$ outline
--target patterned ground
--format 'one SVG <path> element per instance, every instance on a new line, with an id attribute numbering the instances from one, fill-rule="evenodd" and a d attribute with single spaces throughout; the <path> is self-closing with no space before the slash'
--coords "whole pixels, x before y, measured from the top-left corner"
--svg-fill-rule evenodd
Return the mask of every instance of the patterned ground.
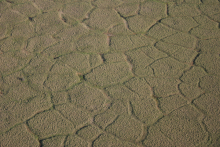
<path id="1" fill-rule="evenodd" d="M 108 147 L 196 147 L 220 147 L 220 31 L 219 27 L 220 19 L 220 0 L 0 0 L 0 147 Z"/>

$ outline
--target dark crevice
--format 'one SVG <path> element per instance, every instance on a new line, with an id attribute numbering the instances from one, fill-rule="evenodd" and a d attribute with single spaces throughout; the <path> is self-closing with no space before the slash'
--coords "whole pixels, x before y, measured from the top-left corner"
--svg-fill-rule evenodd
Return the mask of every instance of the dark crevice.
<path id="1" fill-rule="evenodd" d="M 104 54 L 100 54 L 100 56 L 104 63 L 105 61 L 106 63 L 106 59 L 104 58 Z"/>
<path id="2" fill-rule="evenodd" d="M 111 36 L 108 36 L 108 46 L 110 47 L 112 45 Z"/>
<path id="3" fill-rule="evenodd" d="M 133 109 L 133 106 L 131 101 L 128 101 L 128 114 L 131 115 L 135 116 L 136 120 L 137 119 Z"/>
<path id="4" fill-rule="evenodd" d="M 116 122 L 117 119 L 119 118 L 119 115 L 115 116 L 112 120 L 110 120 L 110 122 L 107 123 L 107 125 L 104 126 L 103 131 L 105 132 L 107 127 L 111 126 L 113 124 Z M 111 135 L 113 135 L 114 137 L 117 137 L 117 136 L 115 136 L 114 134 L 111 134 Z M 109 134 L 110 134 L 110 133 Z"/>
<path id="5" fill-rule="evenodd" d="M 79 131 L 83 130 L 85 128 L 89 127 L 91 125 L 86 125 L 82 127 L 76 131 L 77 136 L 79 132 Z"/>
<path id="6" fill-rule="evenodd" d="M 193 60 L 192 63 L 194 65 L 196 65 L 196 63 L 195 63 L 197 58 L 201 55 L 200 54 L 199 52 Z"/>
<path id="7" fill-rule="evenodd" d="M 154 126 L 157 125 L 165 116 L 164 114 L 158 118 L 153 124 L 150 125 Z M 166 116 L 168 115 L 170 114 L 166 114 Z"/>
<path id="8" fill-rule="evenodd" d="M 39 147 L 43 147 L 43 143 L 41 142 L 44 140 L 40 140 L 39 143 L 40 144 Z"/>
<path id="9" fill-rule="evenodd" d="M 126 17 L 125 17 L 119 12 L 115 10 L 121 18 L 125 19 L 126 21 Z"/>
<path id="10" fill-rule="evenodd" d="M 185 98 L 187 97 L 183 94 L 183 93 L 180 87 L 180 86 L 182 83 L 182 82 L 178 84 L 177 88 L 180 94 Z"/>
<path id="11" fill-rule="evenodd" d="M 81 80 L 85 81 L 85 75 L 82 75 L 81 78 Z"/>
<path id="12" fill-rule="evenodd" d="M 5 1 L 12 4 L 15 2 L 8 0 Z"/>
<path id="13" fill-rule="evenodd" d="M 67 20 L 63 15 L 61 19 L 64 23 L 67 23 Z"/>
<path id="14" fill-rule="evenodd" d="M 39 143 L 39 146 L 41 147 L 42 146 L 42 142 L 39 140 L 37 135 L 33 133 L 33 132 L 30 128 L 27 121 L 24 123 L 26 128 L 28 132 L 34 136 Z"/>
<path id="15" fill-rule="evenodd" d="M 55 57 L 52 59 L 58 59 L 60 57 Z"/>
<path id="16" fill-rule="evenodd" d="M 64 55 L 60 55 L 52 58 L 55 60 L 58 59 Z"/>
<path id="17" fill-rule="evenodd" d="M 141 8 L 141 2 L 139 2 L 137 13 L 138 15 L 142 15 L 140 14 Z"/>
<path id="18" fill-rule="evenodd" d="M 85 15 L 88 16 L 81 21 L 83 23 L 88 19 L 90 19 L 90 16 L 93 12 L 94 11 L 97 9 L 94 5 L 93 8 Z"/>
<path id="19" fill-rule="evenodd" d="M 33 21 L 33 17 L 29 17 L 27 18 L 31 21 Z"/>
<path id="20" fill-rule="evenodd" d="M 17 77 L 18 80 L 23 81 L 24 81 L 24 78 Z"/>
<path id="21" fill-rule="evenodd" d="M 93 147 L 94 146 L 94 142 L 100 138 L 102 134 L 103 135 L 105 133 L 100 133 L 95 140 L 92 141 L 91 146 Z"/>
<path id="22" fill-rule="evenodd" d="M 149 27 L 147 31 L 145 31 L 145 34 L 149 34 L 148 33 L 153 27 L 159 23 L 161 23 L 159 22 L 163 19 L 160 20 L 151 26 Z M 162 39 L 164 39 L 163 37 Z"/>
<path id="23" fill-rule="evenodd" d="M 179 80 L 182 82 L 180 83 L 184 82 L 180 79 L 184 76 L 184 74 L 189 71 L 194 67 L 192 66 L 190 67 L 182 72 L 183 73 L 179 76 Z"/>
<path id="24" fill-rule="evenodd" d="M 193 107 L 199 111 L 201 113 L 206 116 L 208 115 L 206 111 L 202 109 L 193 102 L 198 99 L 203 95 L 205 94 L 202 94 L 196 98 L 192 100 L 191 105 L 193 105 Z"/>
<path id="25" fill-rule="evenodd" d="M 72 102 L 70 94 L 68 94 L 67 100 L 70 104 Z"/>
<path id="26" fill-rule="evenodd" d="M 67 135 L 64 140 L 63 143 L 63 145 L 64 147 L 67 141 L 68 135 Z"/>
<path id="27" fill-rule="evenodd" d="M 166 8 L 166 10 L 167 16 L 171 16 L 169 14 L 169 5 L 167 3 Z"/>
<path id="28" fill-rule="evenodd" d="M 149 66 L 152 70 L 154 76 L 155 76 L 155 72 L 154 68 L 153 68 Z"/>

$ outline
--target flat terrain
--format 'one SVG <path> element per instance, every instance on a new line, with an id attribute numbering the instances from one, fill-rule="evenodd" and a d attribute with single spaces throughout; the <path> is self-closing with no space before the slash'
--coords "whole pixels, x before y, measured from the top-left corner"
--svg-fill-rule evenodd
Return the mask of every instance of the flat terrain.
<path id="1" fill-rule="evenodd" d="M 220 0 L 0 0 L 0 147 L 220 147 L 220 142 L 220 4 Z"/>

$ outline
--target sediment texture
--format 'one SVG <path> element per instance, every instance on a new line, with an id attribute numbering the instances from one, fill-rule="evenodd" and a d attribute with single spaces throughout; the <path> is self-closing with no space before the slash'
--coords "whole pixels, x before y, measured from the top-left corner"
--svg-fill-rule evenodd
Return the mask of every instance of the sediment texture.
<path id="1" fill-rule="evenodd" d="M 220 146 L 220 31 L 219 27 L 220 19 L 220 0 L 0 0 L 0 147 L 24 147 L 28 146 L 35 147 L 70 147 L 74 146 L 81 147 L 103 147 L 107 146 L 128 147 L 162 147 L 193 147 Z"/>

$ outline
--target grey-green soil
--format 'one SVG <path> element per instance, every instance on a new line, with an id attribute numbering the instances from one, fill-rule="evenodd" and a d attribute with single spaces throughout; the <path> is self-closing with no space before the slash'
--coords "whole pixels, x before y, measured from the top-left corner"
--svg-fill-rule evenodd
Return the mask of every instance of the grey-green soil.
<path id="1" fill-rule="evenodd" d="M 220 147 L 220 142 L 220 4 L 220 0 L 0 0 L 0 147 Z"/>

